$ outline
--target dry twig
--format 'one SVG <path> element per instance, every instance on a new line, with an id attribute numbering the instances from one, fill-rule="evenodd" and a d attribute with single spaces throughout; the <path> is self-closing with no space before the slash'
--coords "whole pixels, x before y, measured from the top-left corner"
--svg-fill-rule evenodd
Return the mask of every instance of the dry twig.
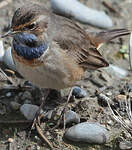
<path id="1" fill-rule="evenodd" d="M 9 81 L 14 85 L 16 85 L 14 81 L 9 77 L 6 75 L 4 71 L 0 68 L 0 71 L 7 79 Z"/>
<path id="2" fill-rule="evenodd" d="M 54 149 L 52 145 L 49 141 L 44 135 L 42 130 L 37 123 L 35 124 L 36 126 L 37 131 L 43 140 L 47 143 L 51 150 L 53 150 Z"/>
<path id="3" fill-rule="evenodd" d="M 131 127 L 132 122 L 131 105 L 129 95 L 128 98 L 126 100 L 126 110 L 128 117 L 128 118 L 130 122 L 129 124 L 125 122 L 123 117 L 120 116 L 120 115 L 116 110 L 113 111 L 110 105 L 109 100 L 110 99 L 107 99 L 107 103 L 110 110 L 112 114 L 114 119 L 124 127 L 127 131 L 129 133 L 132 135 L 132 125 Z M 114 112 L 114 111 L 118 114 L 116 116 Z"/>
<path id="4" fill-rule="evenodd" d="M 114 7 L 113 8 L 111 4 L 105 1 L 103 1 L 102 4 L 106 7 L 112 12 L 118 15 L 118 16 L 122 16 L 119 11 L 117 11 Z"/>

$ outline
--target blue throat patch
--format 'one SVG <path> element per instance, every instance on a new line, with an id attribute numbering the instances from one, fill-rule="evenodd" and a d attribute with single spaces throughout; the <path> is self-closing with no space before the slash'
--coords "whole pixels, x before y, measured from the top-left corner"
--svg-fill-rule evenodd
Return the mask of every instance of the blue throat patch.
<path id="1" fill-rule="evenodd" d="M 24 33 L 18 33 L 20 34 L 16 34 L 14 37 L 13 42 L 13 47 L 16 52 L 18 56 L 21 56 L 28 60 L 33 60 L 31 59 L 39 58 L 44 52 L 45 51 L 47 50 L 49 45 L 47 44 L 49 43 L 42 43 L 42 42 L 40 43 L 37 39 L 37 38 L 34 34 Z"/>

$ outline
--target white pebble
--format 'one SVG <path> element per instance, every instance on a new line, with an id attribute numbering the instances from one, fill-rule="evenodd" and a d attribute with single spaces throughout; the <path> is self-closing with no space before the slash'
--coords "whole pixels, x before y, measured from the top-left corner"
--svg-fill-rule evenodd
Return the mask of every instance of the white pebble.
<path id="1" fill-rule="evenodd" d="M 5 49 L 5 53 L 3 57 L 3 61 L 5 64 L 6 65 L 11 69 L 15 71 L 16 71 L 16 67 L 13 60 L 11 51 L 11 47 L 9 47 L 6 51 Z"/>
<path id="2" fill-rule="evenodd" d="M 40 150 L 40 146 L 37 145 L 36 148 L 38 150 Z"/>
<path id="3" fill-rule="evenodd" d="M 7 94 L 6 92 L 6 97 L 11 97 L 12 95 L 11 91 L 10 93 L 9 91 Z"/>
<path id="4" fill-rule="evenodd" d="M 97 144 L 103 144 L 107 142 L 109 138 L 109 132 L 102 126 L 98 123 L 90 122 L 84 122 L 79 124 L 78 124 L 70 128 L 66 131 L 65 136 L 66 138 L 72 141 L 85 142 L 91 143 L 92 144 L 96 143 Z"/>
<path id="5" fill-rule="evenodd" d="M 94 9 L 90 8 L 89 8 L 83 4 L 76 0 L 51 0 L 51 6 L 53 10 L 55 13 L 63 15 L 68 17 L 72 17 L 77 20 L 81 22 L 86 24 L 90 24 L 101 28 L 109 28 L 113 26 L 113 24 L 111 18 L 107 15 L 106 15 L 104 11 L 98 11 Z"/>
<path id="6" fill-rule="evenodd" d="M 128 75 L 128 71 L 124 69 L 114 65 L 110 64 L 109 67 L 105 68 L 104 68 L 107 72 L 116 76 L 119 78 L 123 78 L 127 76 Z"/>
<path id="7" fill-rule="evenodd" d="M 8 138 L 8 142 L 11 143 L 15 142 L 14 141 L 14 139 L 12 138 Z"/>
<path id="8" fill-rule="evenodd" d="M 3 61 L 3 57 L 5 53 L 4 46 L 3 47 L 3 42 L 4 41 L 0 40 L 0 61 L 2 62 Z"/>

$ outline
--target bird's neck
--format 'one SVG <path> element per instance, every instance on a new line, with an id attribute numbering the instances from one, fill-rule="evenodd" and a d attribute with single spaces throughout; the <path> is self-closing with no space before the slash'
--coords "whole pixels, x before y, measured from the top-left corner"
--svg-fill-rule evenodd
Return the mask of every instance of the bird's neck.
<path id="1" fill-rule="evenodd" d="M 18 56 L 20 56 L 24 58 L 25 59 L 30 60 L 41 57 L 41 56 L 48 48 L 48 43 L 43 42 L 38 40 L 37 36 L 33 35 L 35 34 L 24 33 L 20 33 L 16 35 L 15 34 L 13 41 L 13 47 Z"/>

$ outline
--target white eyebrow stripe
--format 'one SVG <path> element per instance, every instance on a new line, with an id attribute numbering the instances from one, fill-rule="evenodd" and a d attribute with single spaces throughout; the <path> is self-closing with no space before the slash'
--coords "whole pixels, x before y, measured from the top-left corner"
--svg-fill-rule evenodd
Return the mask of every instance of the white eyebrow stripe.
<path id="1" fill-rule="evenodd" d="M 40 15 L 35 22 L 38 23 L 42 20 L 43 20 L 48 17 L 44 15 Z"/>

